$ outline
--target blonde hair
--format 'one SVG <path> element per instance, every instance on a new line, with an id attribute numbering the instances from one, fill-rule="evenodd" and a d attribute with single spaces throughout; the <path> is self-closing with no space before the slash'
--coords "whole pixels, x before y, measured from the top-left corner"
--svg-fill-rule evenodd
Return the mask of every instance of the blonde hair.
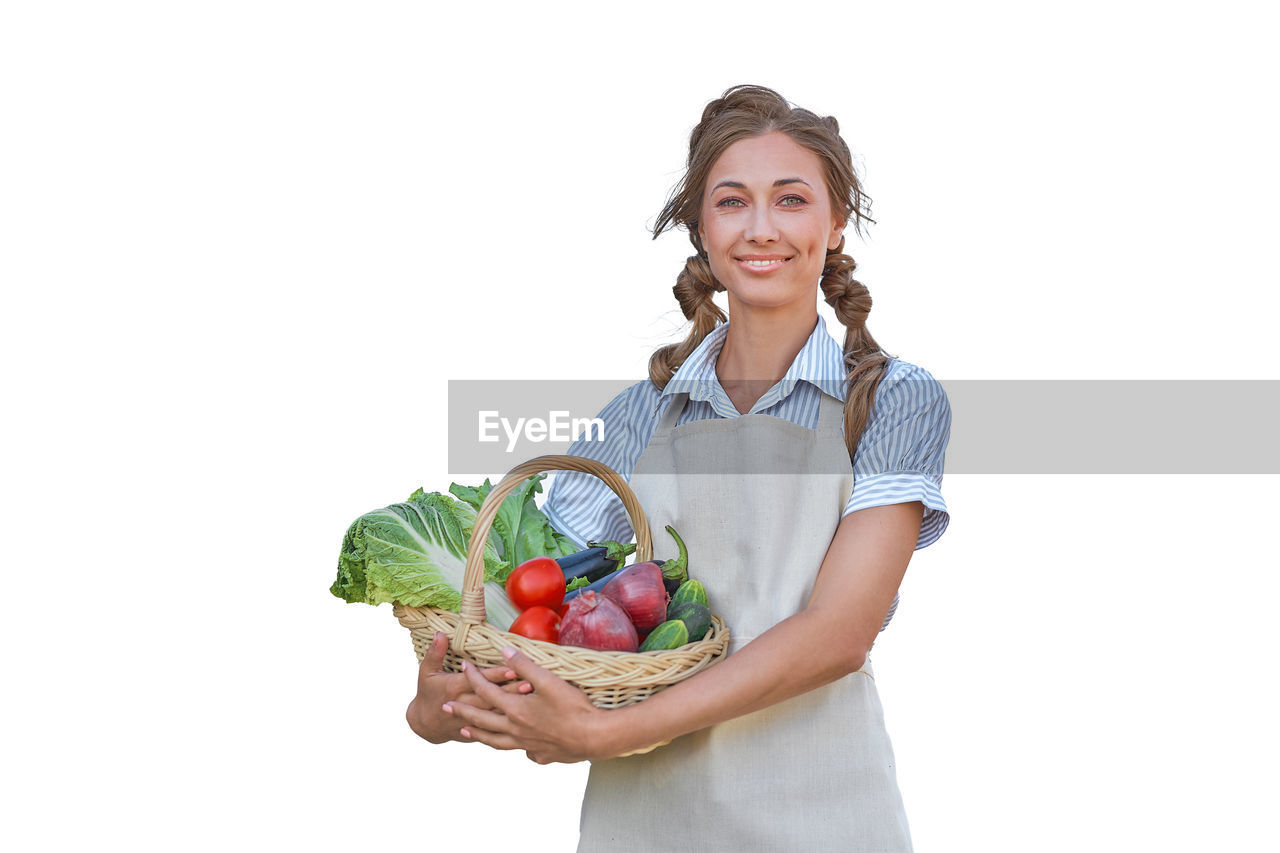
<path id="1" fill-rule="evenodd" d="M 659 348 L 649 359 L 649 378 L 658 387 L 663 389 L 674 373 L 711 331 L 728 318 L 712 298 L 725 287 L 715 278 L 697 232 L 706 179 L 714 163 L 728 147 L 739 140 L 779 131 L 820 157 L 832 206 L 860 235 L 870 218 L 871 199 L 865 194 L 853 166 L 849 148 L 839 134 L 838 121 L 791 105 L 774 90 L 759 86 L 741 85 L 732 87 L 705 107 L 700 123 L 692 131 L 685 175 L 673 190 L 653 229 L 654 238 L 674 226 L 685 228 L 696 251 L 678 275 L 673 292 L 685 317 L 694 324 L 685 340 Z M 836 250 L 828 250 L 820 284 L 824 297 L 846 329 L 842 355 L 848 392 L 844 412 L 845 442 L 852 457 L 874 406 L 876 388 L 887 370 L 889 359 L 865 328 L 872 302 L 867 287 L 852 277 L 857 263 L 843 251 L 843 237 Z"/>

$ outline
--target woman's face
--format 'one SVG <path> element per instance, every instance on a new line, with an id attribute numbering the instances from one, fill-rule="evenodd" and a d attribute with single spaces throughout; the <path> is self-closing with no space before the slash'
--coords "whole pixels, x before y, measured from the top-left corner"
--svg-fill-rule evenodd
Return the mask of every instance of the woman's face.
<path id="1" fill-rule="evenodd" d="M 818 156 L 778 131 L 732 143 L 710 168 L 697 228 L 713 272 L 729 293 L 731 310 L 735 302 L 760 308 L 794 307 L 803 304 L 816 307 L 816 291 L 828 250 L 838 247 L 845 224 L 834 215 Z"/>

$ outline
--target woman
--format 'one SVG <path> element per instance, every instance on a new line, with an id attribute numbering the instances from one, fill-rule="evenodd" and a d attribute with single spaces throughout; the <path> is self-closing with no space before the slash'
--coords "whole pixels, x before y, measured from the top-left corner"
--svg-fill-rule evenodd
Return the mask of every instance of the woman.
<path id="1" fill-rule="evenodd" d="M 581 850 L 743 849 L 911 850 L 910 838 L 868 653 L 889 618 L 912 551 L 938 538 L 948 521 L 939 488 L 950 417 L 945 395 L 927 371 L 884 355 L 865 327 L 870 295 L 851 275 L 856 264 L 842 252 L 847 225 L 859 230 L 869 208 L 835 121 L 792 106 L 770 89 L 739 85 L 708 105 L 691 138 L 687 173 L 655 225 L 655 236 L 675 224 L 687 228 L 695 250 L 673 290 L 693 330 L 684 342 L 659 349 L 650 361 L 650 379 L 629 388 L 602 411 L 605 440 L 576 442 L 571 452 L 598 458 L 627 477 L 657 532 L 672 524 L 688 544 L 690 568 L 730 627 L 733 645 L 726 660 L 640 703 L 617 710 L 597 710 L 577 689 L 514 653 L 509 667 L 445 676 L 437 671 L 447 642 L 439 636 L 408 717 L 415 730 L 435 739 L 475 740 L 500 749 L 523 749 L 538 763 L 593 761 L 581 816 Z M 544 507 L 559 531 L 584 539 L 628 538 L 632 531 L 619 502 L 595 477 L 560 473 Z M 843 351 L 828 334 L 815 306 L 818 285 L 847 329 Z M 728 319 L 711 299 L 717 291 L 728 291 Z M 642 755 L 617 757 L 668 739 L 673 743 Z"/>

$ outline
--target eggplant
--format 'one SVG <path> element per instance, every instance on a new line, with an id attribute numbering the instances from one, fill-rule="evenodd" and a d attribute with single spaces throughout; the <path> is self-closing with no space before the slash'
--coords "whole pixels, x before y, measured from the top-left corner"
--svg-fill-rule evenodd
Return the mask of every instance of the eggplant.
<path id="1" fill-rule="evenodd" d="M 607 559 L 603 556 L 595 560 L 584 561 L 564 571 L 566 583 L 578 578 L 585 578 L 589 581 L 593 581 L 599 578 L 613 573 L 620 566 L 619 561 Z"/>
<path id="2" fill-rule="evenodd" d="M 564 601 L 568 602 L 579 596 L 583 592 L 590 590 L 601 595 L 604 587 L 613 577 L 616 571 L 612 570 L 585 586 L 565 593 Z"/>
<path id="3" fill-rule="evenodd" d="M 567 583 L 580 577 L 593 581 L 617 570 L 626 557 L 635 550 L 635 544 L 623 545 L 616 541 L 611 540 L 600 543 L 590 542 L 587 549 L 556 559 L 561 568 Z"/>
<path id="4" fill-rule="evenodd" d="M 557 558 L 556 562 L 561 566 L 562 570 L 568 570 L 587 559 L 596 559 L 606 554 L 608 549 L 602 545 L 595 547 L 589 547 L 580 551 Z"/>

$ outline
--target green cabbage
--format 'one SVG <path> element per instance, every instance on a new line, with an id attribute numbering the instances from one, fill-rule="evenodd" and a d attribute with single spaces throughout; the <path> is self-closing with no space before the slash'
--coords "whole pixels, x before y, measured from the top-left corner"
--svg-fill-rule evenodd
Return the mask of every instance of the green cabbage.
<path id="1" fill-rule="evenodd" d="M 461 500 L 436 492 L 415 491 L 407 501 L 364 514 L 351 524 L 344 537 L 339 555 L 338 576 L 329 591 L 346 602 L 376 604 L 396 602 L 411 606 L 440 608 L 458 612 L 467 551 L 475 523 L 476 511 L 492 488 L 488 480 L 479 488 L 451 484 L 450 491 Z M 496 516 L 484 548 L 486 621 L 504 631 L 520 613 L 505 594 L 504 583 L 513 567 L 535 556 L 558 556 L 576 551 L 576 545 L 552 529 L 546 517 L 535 505 L 533 495 L 541 491 L 542 473 L 518 487 L 505 499 Z"/>
<path id="2" fill-rule="evenodd" d="M 352 523 L 344 537 L 339 557 L 338 576 L 329 591 L 347 602 L 360 602 L 374 605 L 396 601 L 409 606 L 434 607 L 458 612 L 467 550 L 475 520 L 475 509 L 441 493 L 424 493 L 420 488 L 407 501 L 367 513 Z M 505 631 L 519 613 L 506 596 L 503 583 L 513 567 L 499 557 L 491 541 L 484 548 L 486 621 Z"/>

